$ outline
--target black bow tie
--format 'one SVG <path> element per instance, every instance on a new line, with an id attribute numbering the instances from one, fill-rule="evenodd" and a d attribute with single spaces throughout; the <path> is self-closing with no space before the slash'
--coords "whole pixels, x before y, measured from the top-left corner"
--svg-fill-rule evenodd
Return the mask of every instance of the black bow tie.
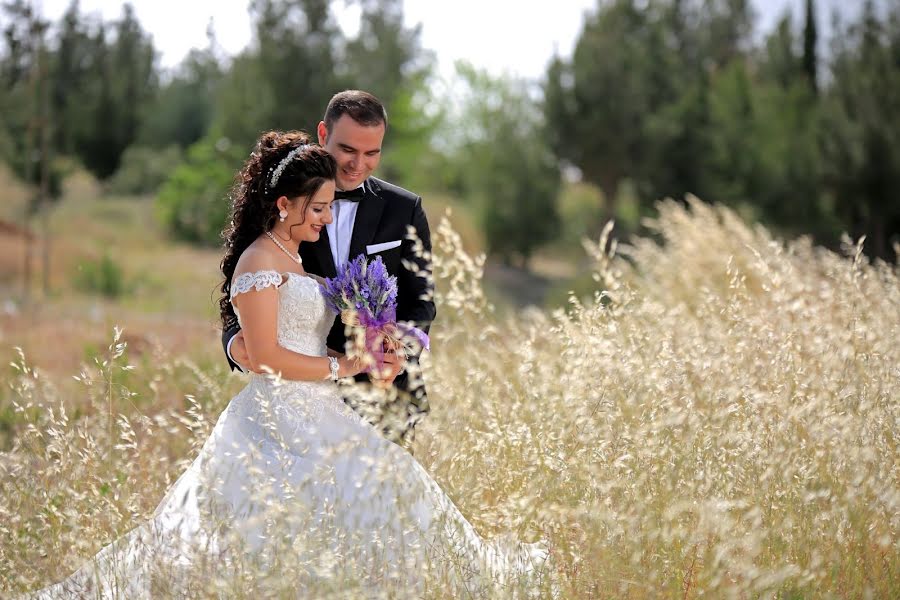
<path id="1" fill-rule="evenodd" d="M 364 197 L 365 193 L 364 187 L 359 187 L 352 190 L 346 191 L 336 190 L 334 198 L 336 200 L 349 200 L 347 201 L 357 202 Z"/>

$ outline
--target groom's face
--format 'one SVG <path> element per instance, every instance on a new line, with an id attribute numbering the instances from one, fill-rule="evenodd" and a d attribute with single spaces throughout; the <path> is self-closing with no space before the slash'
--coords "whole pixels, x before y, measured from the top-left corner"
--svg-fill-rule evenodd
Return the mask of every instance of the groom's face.
<path id="1" fill-rule="evenodd" d="M 330 130 L 325 126 L 324 122 L 320 122 L 317 130 L 319 142 L 336 160 L 338 166 L 336 184 L 339 189 L 350 190 L 359 186 L 377 167 L 380 160 L 382 144 L 385 132 L 384 123 L 374 126 L 360 125 L 348 115 L 344 114 L 334 122 Z"/>

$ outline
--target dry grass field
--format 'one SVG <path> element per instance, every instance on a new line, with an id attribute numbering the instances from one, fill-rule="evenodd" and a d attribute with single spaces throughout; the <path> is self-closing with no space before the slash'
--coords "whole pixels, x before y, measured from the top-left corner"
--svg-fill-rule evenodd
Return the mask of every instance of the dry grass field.
<path id="1" fill-rule="evenodd" d="M 695 203 L 661 205 L 653 236 L 616 249 L 603 240 L 585 245 L 594 262 L 597 295 L 551 310 L 531 309 L 501 316 L 484 295 L 483 262 L 467 252 L 449 223 L 434 224 L 438 317 L 433 330 L 433 353 L 424 366 L 432 408 L 413 445 L 415 455 L 482 534 L 550 539 L 560 596 L 571 598 L 900 598 L 900 284 L 897 265 L 869 264 L 851 242 L 840 256 L 799 240 L 781 243 L 760 226 L 747 225 L 729 210 Z M 0 354 L 7 364 L 0 374 L 0 595 L 5 597 L 57 581 L 150 514 L 166 489 L 192 459 L 215 420 L 244 379 L 224 369 L 210 296 L 217 280 L 218 253 L 167 242 L 153 219 L 151 204 L 137 200 L 95 199 L 89 189 L 75 187 L 51 217 L 54 245 L 51 295 L 24 306 L 16 281 L 15 242 L 0 236 L 3 271 L 0 284 Z M 101 299 L 75 285 L 78 264 L 101 258 L 106 251 L 121 268 L 126 290 L 118 299 Z M 245 598 L 269 589 L 249 579 L 226 595 Z M 268 595 L 290 596 L 290 581 Z M 12 218 L 15 202 L 8 202 L 1 218 Z M 429 596 L 446 597 L 446 591 L 436 586 Z"/>

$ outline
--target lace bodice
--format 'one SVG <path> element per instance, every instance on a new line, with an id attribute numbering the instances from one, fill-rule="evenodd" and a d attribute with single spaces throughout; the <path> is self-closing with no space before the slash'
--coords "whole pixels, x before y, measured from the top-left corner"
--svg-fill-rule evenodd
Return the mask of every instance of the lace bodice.
<path id="1" fill-rule="evenodd" d="M 267 375 L 251 374 L 249 384 L 230 404 L 227 412 L 240 415 L 247 423 L 247 427 L 259 428 L 254 434 L 261 447 L 282 444 L 287 440 L 295 439 L 303 431 L 311 431 L 319 425 L 324 409 L 357 422 L 360 417 L 344 403 L 334 383 L 330 381 L 289 381 Z M 278 290 L 277 337 L 279 345 L 291 351 L 310 356 L 325 356 L 327 336 L 336 316 L 326 305 L 319 283 L 311 277 L 291 272 L 282 273 L 267 270 L 242 274 L 232 282 L 231 297 L 272 287 Z M 234 308 L 240 324 L 241 320 L 239 309 Z M 283 440 L 275 443 L 273 435 Z"/>
<path id="2" fill-rule="evenodd" d="M 326 352 L 326 338 L 336 316 L 327 307 L 318 282 L 311 277 L 289 272 L 282 274 L 276 271 L 265 270 L 240 275 L 234 281 L 231 287 L 231 298 L 254 290 L 259 291 L 268 287 L 277 287 L 279 300 L 277 324 L 277 337 L 279 345 L 287 349 L 303 354 L 315 356 L 324 356 Z M 236 306 L 235 311 L 240 324 L 242 319 Z"/>

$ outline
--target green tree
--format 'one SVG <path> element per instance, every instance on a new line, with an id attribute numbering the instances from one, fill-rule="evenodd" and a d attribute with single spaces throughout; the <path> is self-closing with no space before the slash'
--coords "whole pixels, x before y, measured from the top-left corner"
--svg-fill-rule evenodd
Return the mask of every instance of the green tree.
<path id="1" fill-rule="evenodd" d="M 811 52 L 809 41 L 816 36 L 810 34 L 810 15 L 803 32 L 804 45 L 792 26 L 790 13 L 787 13 L 766 40 L 757 60 L 757 77 L 752 86 L 755 109 L 753 134 L 763 183 L 752 201 L 769 222 L 777 224 L 791 233 L 811 233 L 823 240 L 833 236 L 833 219 L 822 200 L 821 177 L 821 157 L 817 141 L 821 108 L 813 81 L 817 67 L 814 46 Z"/>
<path id="2" fill-rule="evenodd" d="M 711 143 L 710 172 L 706 182 L 705 196 L 708 200 L 736 205 L 751 203 L 763 186 L 760 160 L 756 136 L 757 114 L 751 79 L 746 65 L 740 61 L 736 61 L 715 75 L 711 83 L 710 102 L 710 133 Z"/>
<path id="3" fill-rule="evenodd" d="M 395 93 L 388 107 L 388 129 L 383 156 L 377 175 L 413 190 L 435 190 L 443 187 L 447 171 L 443 156 L 435 146 L 434 139 L 440 133 L 445 114 L 438 108 L 439 103 L 428 86 L 428 75 L 406 81 L 402 89 Z"/>
<path id="4" fill-rule="evenodd" d="M 113 139 L 114 160 L 100 168 L 96 173 L 101 177 L 106 177 L 114 173 L 125 149 L 136 140 L 141 121 L 157 86 L 157 74 L 154 67 L 155 51 L 150 36 L 144 31 L 134 15 L 133 7 L 126 3 L 123 7 L 122 16 L 115 24 L 115 39 L 110 48 L 109 63 L 110 71 L 106 74 L 111 84 L 114 110 L 112 123 L 106 125 L 116 130 Z"/>
<path id="5" fill-rule="evenodd" d="M 92 107 L 91 88 L 96 83 L 97 73 L 97 50 L 94 37 L 89 24 L 80 12 L 78 0 L 73 0 L 64 14 L 58 27 L 56 49 L 53 54 L 52 77 L 52 106 L 54 114 L 59 116 L 60 125 L 57 129 L 57 144 L 61 152 L 71 155 L 75 153 L 77 148 L 76 138 L 79 125 L 89 121 Z"/>
<path id="6" fill-rule="evenodd" d="M 51 24 L 34 11 L 31 4 L 22 0 L 3 3 L 0 8 L 7 22 L 3 32 L 3 47 L 0 51 L 0 101 L 4 146 L 4 159 L 18 177 L 38 189 L 27 209 L 31 216 L 43 209 L 43 205 L 59 197 L 61 190 L 61 172 L 55 163 L 52 143 L 56 121 L 52 109 L 51 94 L 50 53 L 47 42 L 47 32 Z"/>
<path id="7" fill-rule="evenodd" d="M 815 4 L 814 0 L 806 0 L 803 55 L 803 67 L 810 86 L 814 92 L 818 90 L 818 71 L 817 48 L 818 36 L 817 29 Z"/>
<path id="8" fill-rule="evenodd" d="M 576 45 L 571 63 L 556 61 L 552 64 L 545 87 L 547 120 L 553 127 L 553 149 L 558 157 L 578 167 L 586 180 L 599 186 L 609 204 L 609 217 L 615 213 L 613 202 L 619 182 L 637 171 L 647 148 L 642 126 L 644 117 L 652 111 L 651 101 L 656 96 L 647 73 L 650 67 L 647 48 L 652 46 L 648 15 L 631 0 L 616 0 L 588 17 Z"/>
<path id="9" fill-rule="evenodd" d="M 900 8 L 894 6 L 884 20 L 879 20 L 873 2 L 867 0 L 860 20 L 849 25 L 834 38 L 832 69 L 833 82 L 825 94 L 821 143 L 825 161 L 824 180 L 838 216 L 847 231 L 855 237 L 868 234 L 868 246 L 876 256 L 891 257 L 891 237 L 900 232 L 900 200 L 897 195 L 900 184 L 900 56 Z"/>
<path id="10" fill-rule="evenodd" d="M 331 13 L 329 0 L 253 0 L 249 6 L 254 28 L 254 38 L 250 49 L 236 59 L 230 71 L 223 81 L 213 129 L 220 131 L 235 144 L 249 149 L 261 131 L 269 129 L 303 129 L 311 133 L 321 117 L 328 100 L 339 87 L 337 52 L 343 42 L 343 36 Z"/>
<path id="11" fill-rule="evenodd" d="M 752 46 L 753 16 L 751 0 L 704 0 L 696 3 L 703 7 L 696 11 L 697 16 L 695 33 L 701 40 L 701 57 L 717 66 L 724 66 L 735 60 L 746 57 Z"/>
<path id="12" fill-rule="evenodd" d="M 811 233 L 833 243 L 840 228 L 859 236 L 868 233 L 873 254 L 885 256 L 900 225 L 894 191 L 898 186 L 900 134 L 898 71 L 900 67 L 900 7 L 878 8 L 869 0 L 858 23 L 837 30 L 827 77 L 817 52 L 816 2 L 806 0 L 802 25 L 795 30 L 788 12 L 760 47 L 754 47 L 753 16 L 749 0 L 607 0 L 586 20 L 571 61 L 555 59 L 548 68 L 543 102 L 553 148 L 560 160 L 578 167 L 584 179 L 600 187 L 607 199 L 614 199 L 621 181 L 633 184 L 646 209 L 648 200 L 692 192 L 705 199 L 737 205 L 750 218 L 760 218 L 791 233 Z M 609 206 L 607 216 L 616 215 L 616 206 Z"/>
<path id="13" fill-rule="evenodd" d="M 507 262 L 526 266 L 533 252 L 542 244 L 555 238 L 559 230 L 557 203 L 561 180 L 559 166 L 546 141 L 545 128 L 539 104 L 533 100 L 524 82 L 506 77 L 495 78 L 466 64 L 458 64 L 457 70 L 461 85 L 460 96 L 452 101 L 459 106 L 458 122 L 451 124 L 459 132 L 458 145 L 454 150 L 455 163 L 464 175 L 465 195 L 480 210 L 488 251 Z"/>
<path id="14" fill-rule="evenodd" d="M 16 175 L 31 186 L 34 191 L 27 204 L 23 218 L 26 229 L 30 229 L 34 218 L 48 211 L 52 203 L 59 198 L 61 174 L 55 163 L 53 150 L 54 118 L 51 108 L 49 53 L 47 42 L 49 23 L 34 11 L 30 3 L 17 0 L 0 5 L 0 13 L 9 20 L 4 30 L 4 47 L 0 55 L 0 77 L 5 85 L 0 93 L 0 106 L 3 110 L 2 134 L 0 140 L 4 142 L 5 159 Z M 44 227 L 41 254 L 43 269 L 43 288 L 45 295 L 49 292 L 50 261 L 48 219 L 40 219 Z M 33 272 L 32 236 L 25 235 L 25 258 L 23 274 L 23 291 L 26 298 L 30 295 Z"/>
<path id="15" fill-rule="evenodd" d="M 235 179 L 235 164 L 239 164 L 238 150 L 224 137 L 217 140 L 207 136 L 190 147 L 183 163 L 175 169 L 160 190 L 157 200 L 157 206 L 161 220 L 175 237 L 186 241 L 215 246 L 221 242 L 220 233 L 224 229 L 230 208 L 228 192 Z"/>
<path id="16" fill-rule="evenodd" d="M 369 91 L 377 96 L 389 107 L 394 106 L 396 96 L 404 93 L 410 80 L 415 81 L 429 72 L 433 63 L 433 53 L 422 51 L 420 39 L 421 24 L 408 29 L 404 24 L 402 0 L 358 0 L 362 7 L 359 31 L 356 37 L 346 42 L 341 63 L 342 77 L 349 86 Z"/>
<path id="17" fill-rule="evenodd" d="M 773 31 L 765 40 L 759 60 L 761 77 L 770 82 L 783 88 L 788 88 L 796 81 L 801 73 L 801 60 L 796 51 L 796 37 L 792 27 L 792 20 L 790 12 L 784 14 Z"/>
<path id="18" fill-rule="evenodd" d="M 275 128 L 275 124 L 266 122 L 268 117 L 281 94 L 271 87 L 263 72 L 257 68 L 260 60 L 256 54 L 247 51 L 234 58 L 230 66 L 223 76 L 220 89 L 213 108 L 214 114 L 207 137 L 215 138 L 221 136 L 250 151 L 253 142 L 263 130 Z M 296 124 L 289 129 L 301 128 L 302 124 Z"/>
<path id="19" fill-rule="evenodd" d="M 224 74 L 222 65 L 214 50 L 214 42 L 211 38 L 211 45 L 204 50 L 192 49 L 172 75 L 160 88 L 145 114 L 136 143 L 153 148 L 165 148 L 173 144 L 186 148 L 206 135 L 211 126 L 214 115 L 216 97 Z"/>
<path id="20" fill-rule="evenodd" d="M 645 198 L 657 199 L 667 197 L 682 199 L 688 194 L 705 196 L 712 160 L 713 133 L 711 128 L 710 85 L 706 74 L 702 73 L 694 82 L 672 96 L 672 101 L 663 105 L 647 117 L 644 132 L 648 139 L 648 150 L 640 171 L 640 190 Z"/>
<path id="21" fill-rule="evenodd" d="M 135 141 L 148 104 L 155 94 L 157 79 L 154 50 L 150 36 L 142 29 L 130 4 L 124 4 L 121 18 L 111 24 L 100 22 L 94 28 L 81 21 L 76 1 L 70 7 L 63 19 L 55 60 L 56 72 L 54 78 L 56 105 L 60 113 L 62 127 L 59 137 L 65 150 L 74 153 L 84 166 L 99 178 L 106 179 L 115 172 L 125 149 Z"/>

